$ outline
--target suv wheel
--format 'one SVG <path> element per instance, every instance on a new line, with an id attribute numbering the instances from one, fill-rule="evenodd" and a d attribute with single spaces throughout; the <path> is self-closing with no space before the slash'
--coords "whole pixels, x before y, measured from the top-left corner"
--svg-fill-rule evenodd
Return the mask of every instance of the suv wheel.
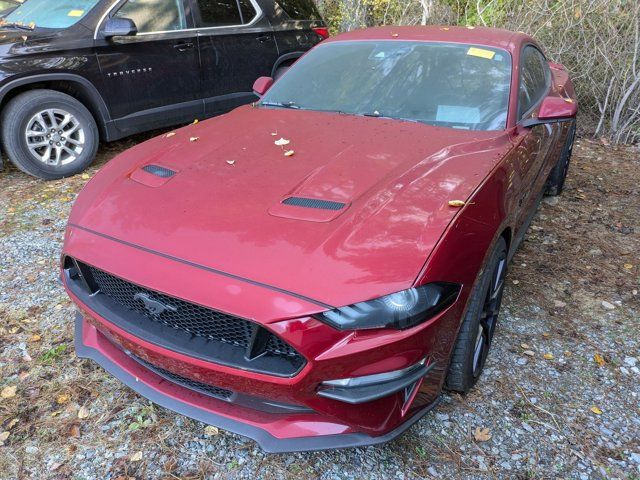
<path id="1" fill-rule="evenodd" d="M 69 95 L 51 90 L 34 90 L 18 95 L 9 102 L 2 114 L 2 139 L 7 156 L 23 172 L 41 178 L 51 180 L 70 176 L 82 171 L 91 164 L 97 152 L 99 137 L 97 126 L 93 117 L 86 107 Z"/>

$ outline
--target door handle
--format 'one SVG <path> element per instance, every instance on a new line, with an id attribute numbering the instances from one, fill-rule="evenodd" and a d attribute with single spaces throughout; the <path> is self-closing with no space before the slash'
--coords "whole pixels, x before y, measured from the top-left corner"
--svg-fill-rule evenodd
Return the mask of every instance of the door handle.
<path id="1" fill-rule="evenodd" d="M 175 43 L 174 48 L 179 51 L 182 52 L 193 49 L 195 45 L 191 42 L 182 42 L 180 43 L 176 44 Z"/>
<path id="2" fill-rule="evenodd" d="M 263 35 L 256 38 L 260 43 L 263 43 L 271 39 L 271 35 Z"/>

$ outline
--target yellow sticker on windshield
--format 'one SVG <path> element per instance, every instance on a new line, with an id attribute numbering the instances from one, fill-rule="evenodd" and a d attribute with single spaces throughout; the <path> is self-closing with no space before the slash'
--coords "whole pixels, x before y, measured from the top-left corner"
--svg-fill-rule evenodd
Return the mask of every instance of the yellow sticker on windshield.
<path id="1" fill-rule="evenodd" d="M 82 17 L 84 13 L 84 10 L 70 10 L 68 14 L 69 17 Z"/>
<path id="2" fill-rule="evenodd" d="M 475 47 L 470 47 L 468 50 L 467 55 L 469 55 L 487 59 L 493 59 L 495 55 L 495 52 L 490 50 L 483 49 Z"/>

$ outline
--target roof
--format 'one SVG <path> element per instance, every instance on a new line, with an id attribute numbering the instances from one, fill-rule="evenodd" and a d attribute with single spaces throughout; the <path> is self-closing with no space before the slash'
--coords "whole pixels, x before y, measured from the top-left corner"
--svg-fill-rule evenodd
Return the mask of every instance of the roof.
<path id="1" fill-rule="evenodd" d="M 513 32 L 508 30 L 484 27 L 436 26 L 383 26 L 356 30 L 340 34 L 325 41 L 326 42 L 364 40 L 386 40 L 438 42 L 445 42 L 481 45 L 504 49 L 512 53 L 518 49 L 525 40 L 534 43 L 533 39 L 521 32 Z"/>

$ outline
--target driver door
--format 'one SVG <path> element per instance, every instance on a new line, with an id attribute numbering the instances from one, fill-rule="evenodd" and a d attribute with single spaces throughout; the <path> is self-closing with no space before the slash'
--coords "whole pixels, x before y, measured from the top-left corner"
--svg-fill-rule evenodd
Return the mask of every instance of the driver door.
<path id="1" fill-rule="evenodd" d="M 201 97 L 200 68 L 197 35 L 192 25 L 188 2 L 184 0 L 123 0 L 112 9 L 98 29 L 96 43 L 96 50 L 113 118 L 118 129 L 128 133 L 192 121 L 203 114 L 203 104 Z M 105 38 L 103 33 L 105 21 L 113 17 L 133 19 L 138 31 L 136 36 Z"/>

